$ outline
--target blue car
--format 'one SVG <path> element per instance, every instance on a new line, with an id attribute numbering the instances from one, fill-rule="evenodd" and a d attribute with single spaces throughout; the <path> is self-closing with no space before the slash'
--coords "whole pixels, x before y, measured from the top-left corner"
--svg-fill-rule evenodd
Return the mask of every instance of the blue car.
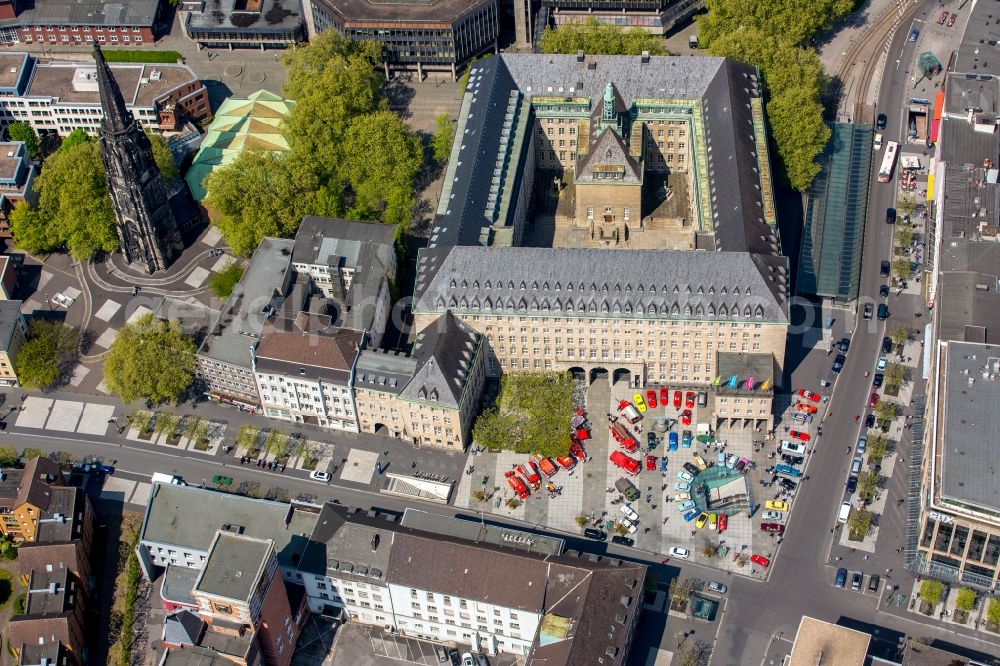
<path id="1" fill-rule="evenodd" d="M 694 520 L 699 514 L 698 510 L 693 510 L 688 512 L 683 515 L 683 519 L 688 522 Z"/>
<path id="2" fill-rule="evenodd" d="M 668 451 L 676 451 L 678 448 L 678 437 L 677 433 L 673 431 L 669 433 Z"/>
<path id="3" fill-rule="evenodd" d="M 780 464 L 775 467 L 775 473 L 784 475 L 792 477 L 796 477 L 800 476 L 800 472 L 798 469 L 786 464 Z"/>
<path id="4" fill-rule="evenodd" d="M 668 467 L 668 460 L 665 456 L 660 458 L 660 469 L 662 472 L 666 472 Z"/>
<path id="5" fill-rule="evenodd" d="M 726 454 L 720 451 L 717 455 L 717 464 L 723 467 L 726 463 Z"/>
<path id="6" fill-rule="evenodd" d="M 691 431 L 686 430 L 683 432 L 682 443 L 682 448 L 690 448 L 692 444 L 692 435 Z"/>

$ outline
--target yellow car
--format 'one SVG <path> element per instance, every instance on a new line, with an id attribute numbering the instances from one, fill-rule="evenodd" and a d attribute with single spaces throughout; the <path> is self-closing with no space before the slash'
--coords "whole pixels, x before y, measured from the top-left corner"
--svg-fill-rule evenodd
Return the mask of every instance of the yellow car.
<path id="1" fill-rule="evenodd" d="M 717 514 L 712 512 L 709 516 L 709 528 L 713 531 L 717 529 Z"/>
<path id="2" fill-rule="evenodd" d="M 633 396 L 633 401 L 636 407 L 640 413 L 646 413 L 647 409 L 646 405 L 642 396 L 640 393 L 635 393 Z"/>
<path id="3" fill-rule="evenodd" d="M 771 510 L 780 511 L 788 511 L 789 506 L 787 502 L 782 501 L 778 500 L 768 500 L 765 504 L 766 508 Z"/>
<path id="4" fill-rule="evenodd" d="M 708 466 L 705 460 L 699 455 L 695 454 L 693 457 L 694 463 L 700 470 L 706 470 Z"/>
<path id="5" fill-rule="evenodd" d="M 708 522 L 709 518 L 708 514 L 703 512 L 698 517 L 696 520 L 696 527 L 700 529 Z"/>

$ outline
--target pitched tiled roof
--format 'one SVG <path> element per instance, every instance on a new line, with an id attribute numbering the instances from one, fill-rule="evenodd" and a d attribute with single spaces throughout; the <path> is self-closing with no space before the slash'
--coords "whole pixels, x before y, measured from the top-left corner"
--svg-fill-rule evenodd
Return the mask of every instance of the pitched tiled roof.
<path id="1" fill-rule="evenodd" d="M 764 257 L 743 252 L 705 252 L 666 250 L 645 250 L 458 247 L 425 249 L 419 256 L 414 312 L 443 313 L 447 311 L 489 314 L 533 312 L 564 316 L 712 320 L 786 323 L 788 319 L 785 284 L 788 260 L 779 256 Z"/>
<path id="2" fill-rule="evenodd" d="M 363 333 L 345 329 L 338 329 L 325 333 L 313 330 L 307 333 L 289 329 L 282 330 L 270 324 L 265 329 L 255 353 L 256 369 L 261 372 L 271 372 L 341 382 L 347 382 L 354 363 Z"/>
<path id="3" fill-rule="evenodd" d="M 642 169 L 639 163 L 628 153 L 628 149 L 621 137 L 611 128 L 605 128 L 598 136 L 585 155 L 581 158 L 577 168 L 576 182 L 591 182 L 599 179 L 603 182 L 610 180 L 609 184 L 642 184 Z"/>
<path id="4" fill-rule="evenodd" d="M 44 511 L 48 510 L 51 500 L 51 490 L 50 486 L 61 482 L 60 472 L 58 464 L 46 458 L 34 458 L 27 463 L 24 469 L 21 485 L 18 490 L 18 494 L 15 507 L 27 503 Z"/>

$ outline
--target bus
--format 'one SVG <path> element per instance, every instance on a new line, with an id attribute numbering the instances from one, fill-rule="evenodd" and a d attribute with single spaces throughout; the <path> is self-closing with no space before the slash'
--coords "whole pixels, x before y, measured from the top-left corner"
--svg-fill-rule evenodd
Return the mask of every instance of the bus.
<path id="1" fill-rule="evenodd" d="M 894 141 L 889 141 L 886 145 L 886 149 L 878 175 L 878 181 L 884 183 L 889 182 L 892 177 L 898 153 L 899 143 Z"/>

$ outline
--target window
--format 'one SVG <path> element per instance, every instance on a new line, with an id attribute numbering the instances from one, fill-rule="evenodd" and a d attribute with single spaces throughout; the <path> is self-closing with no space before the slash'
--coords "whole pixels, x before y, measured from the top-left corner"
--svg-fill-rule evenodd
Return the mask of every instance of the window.
<path id="1" fill-rule="evenodd" d="M 629 221 L 630 217 L 630 209 L 627 205 L 626 207 L 624 207 L 623 215 L 625 222 Z"/>

